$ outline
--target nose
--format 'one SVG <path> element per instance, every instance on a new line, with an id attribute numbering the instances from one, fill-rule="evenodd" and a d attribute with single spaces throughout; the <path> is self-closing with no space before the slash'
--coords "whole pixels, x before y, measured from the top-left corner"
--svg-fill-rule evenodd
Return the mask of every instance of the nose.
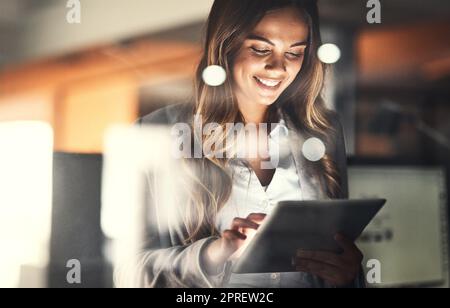
<path id="1" fill-rule="evenodd" d="M 265 68 L 266 70 L 276 72 L 280 74 L 285 73 L 286 71 L 286 65 L 284 55 L 283 56 L 279 56 L 275 54 L 271 54 L 273 55 L 269 58 L 268 59 Z"/>

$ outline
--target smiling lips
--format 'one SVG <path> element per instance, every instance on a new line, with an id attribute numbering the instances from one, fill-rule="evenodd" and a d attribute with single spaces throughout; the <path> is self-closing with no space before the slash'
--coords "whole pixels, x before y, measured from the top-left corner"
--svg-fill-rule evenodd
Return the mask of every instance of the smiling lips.
<path id="1" fill-rule="evenodd" d="M 263 78 L 257 77 L 255 76 L 254 78 L 261 87 L 265 89 L 275 90 L 278 89 L 279 85 L 281 84 L 282 80 L 270 79 Z"/>

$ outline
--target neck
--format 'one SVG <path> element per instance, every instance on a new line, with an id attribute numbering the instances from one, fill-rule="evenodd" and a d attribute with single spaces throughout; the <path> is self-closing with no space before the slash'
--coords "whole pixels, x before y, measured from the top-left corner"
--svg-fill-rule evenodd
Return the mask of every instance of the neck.
<path id="1" fill-rule="evenodd" d="M 245 123 L 249 123 L 258 124 L 267 122 L 268 110 L 268 106 L 257 104 L 237 104 L 239 105 L 239 109 L 242 114 L 244 118 Z"/>

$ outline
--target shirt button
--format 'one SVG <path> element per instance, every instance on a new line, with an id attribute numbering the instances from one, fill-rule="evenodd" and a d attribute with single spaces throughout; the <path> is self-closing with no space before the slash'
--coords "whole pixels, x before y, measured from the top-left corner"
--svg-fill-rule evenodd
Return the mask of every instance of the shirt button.
<path id="1" fill-rule="evenodd" d="M 261 204 L 261 207 L 265 209 L 266 208 L 269 206 L 270 202 L 267 200 L 263 200 L 265 201 L 261 201 L 260 206 Z"/>

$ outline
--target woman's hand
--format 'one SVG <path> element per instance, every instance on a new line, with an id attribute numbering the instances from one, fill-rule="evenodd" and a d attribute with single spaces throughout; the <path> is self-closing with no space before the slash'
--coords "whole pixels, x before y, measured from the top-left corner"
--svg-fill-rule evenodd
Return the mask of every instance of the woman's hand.
<path id="1" fill-rule="evenodd" d="M 234 218 L 230 229 L 223 231 L 221 238 L 211 243 L 206 250 L 206 257 L 207 273 L 214 273 L 220 270 L 235 252 L 239 250 L 245 244 L 247 239 L 249 240 L 249 234 L 253 233 L 258 229 L 259 225 L 265 218 L 267 214 L 258 213 L 254 213 L 247 216 L 247 218 Z"/>
<path id="2" fill-rule="evenodd" d="M 297 271 L 306 272 L 318 276 L 330 284 L 338 287 L 342 287 L 348 285 L 356 279 L 361 269 L 361 263 L 363 259 L 363 255 L 354 243 L 340 234 L 336 234 L 335 239 L 343 250 L 343 254 L 337 254 L 328 252 L 316 251 L 309 251 L 301 250 L 297 251 L 297 256 L 293 259 L 293 263 Z"/>

